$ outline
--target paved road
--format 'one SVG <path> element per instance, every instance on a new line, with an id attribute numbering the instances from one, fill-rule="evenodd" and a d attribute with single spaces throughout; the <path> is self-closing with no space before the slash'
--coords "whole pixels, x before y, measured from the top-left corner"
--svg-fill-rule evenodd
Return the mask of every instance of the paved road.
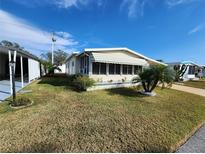
<path id="1" fill-rule="evenodd" d="M 189 140 L 176 151 L 178 153 L 205 153 L 205 125 L 199 129 Z"/>
<path id="2" fill-rule="evenodd" d="M 196 88 L 192 87 L 185 86 L 173 84 L 171 88 L 173 89 L 182 91 L 194 94 L 198 95 L 203 96 L 205 97 L 205 89 Z"/>

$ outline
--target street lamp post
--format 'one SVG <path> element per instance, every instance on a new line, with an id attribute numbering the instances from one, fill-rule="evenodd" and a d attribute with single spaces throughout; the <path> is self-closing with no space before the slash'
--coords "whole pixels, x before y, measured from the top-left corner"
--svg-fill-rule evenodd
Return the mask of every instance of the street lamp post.
<path id="1" fill-rule="evenodd" d="M 12 78 L 11 77 L 12 81 L 12 91 L 13 101 L 14 105 L 16 101 L 16 95 L 15 82 L 15 77 L 14 72 L 15 62 L 11 60 L 9 63 L 9 64 L 11 68 L 11 72 Z"/>
<path id="2" fill-rule="evenodd" d="M 52 66 L 54 63 L 54 44 L 56 41 L 55 37 L 54 36 L 54 32 L 52 35 Z"/>

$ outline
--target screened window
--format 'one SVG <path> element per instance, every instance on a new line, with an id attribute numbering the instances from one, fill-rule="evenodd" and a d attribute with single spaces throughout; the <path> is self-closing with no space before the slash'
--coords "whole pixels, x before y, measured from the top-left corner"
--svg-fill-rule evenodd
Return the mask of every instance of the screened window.
<path id="1" fill-rule="evenodd" d="M 132 65 L 128 65 L 128 72 L 127 70 L 128 74 L 132 74 Z"/>
<path id="2" fill-rule="evenodd" d="M 127 65 L 123 65 L 123 74 L 127 74 Z"/>
<path id="3" fill-rule="evenodd" d="M 134 66 L 134 74 L 140 74 L 138 73 L 142 72 L 142 66 Z"/>
<path id="4" fill-rule="evenodd" d="M 89 57 L 87 56 L 84 56 L 80 57 L 80 73 L 84 74 L 88 74 L 89 70 Z"/>
<path id="5" fill-rule="evenodd" d="M 91 73 L 95 74 L 99 74 L 99 63 L 95 63 L 94 61 L 93 66 L 93 72 Z"/>
<path id="6" fill-rule="evenodd" d="M 116 66 L 115 74 L 120 74 L 120 64 L 116 64 L 115 66 Z"/>
<path id="7" fill-rule="evenodd" d="M 115 70 L 114 69 L 115 65 L 113 64 L 109 64 L 109 74 L 114 74 Z"/>
<path id="8" fill-rule="evenodd" d="M 189 66 L 189 74 L 195 74 L 195 66 Z"/>
<path id="9" fill-rule="evenodd" d="M 106 63 L 100 63 L 100 74 L 106 74 Z"/>
<path id="10" fill-rule="evenodd" d="M 99 63 L 95 62 L 91 65 L 93 65 L 93 74 L 106 74 L 106 63 Z"/>
<path id="11" fill-rule="evenodd" d="M 120 74 L 120 64 L 109 64 L 109 74 Z"/>

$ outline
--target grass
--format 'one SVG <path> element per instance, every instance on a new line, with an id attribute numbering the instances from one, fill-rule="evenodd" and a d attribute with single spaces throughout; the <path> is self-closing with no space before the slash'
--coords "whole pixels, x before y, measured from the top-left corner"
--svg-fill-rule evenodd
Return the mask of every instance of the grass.
<path id="1" fill-rule="evenodd" d="M 17 110 L 13 110 L 9 108 L 7 103 L 0 105 L 0 152 L 170 152 L 174 151 L 185 138 L 189 136 L 192 131 L 198 126 L 205 121 L 205 97 L 197 96 L 190 94 L 169 89 L 162 90 L 156 89 L 157 96 L 153 97 L 145 97 L 137 93 L 136 89 L 130 88 L 124 88 L 108 90 L 104 90 L 89 92 L 78 92 L 71 88 L 66 78 L 59 78 L 44 78 L 40 81 L 34 82 L 25 89 L 31 89 L 33 93 L 23 94 L 35 101 L 34 104 L 29 107 Z"/>
<path id="2" fill-rule="evenodd" d="M 184 82 L 184 85 L 187 86 L 198 88 L 205 89 L 205 80 L 198 80 L 194 81 L 188 81 Z"/>

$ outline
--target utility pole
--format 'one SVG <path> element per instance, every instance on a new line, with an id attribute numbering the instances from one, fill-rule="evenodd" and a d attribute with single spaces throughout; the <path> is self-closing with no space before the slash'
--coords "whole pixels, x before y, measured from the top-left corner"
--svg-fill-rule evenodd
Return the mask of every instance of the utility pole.
<path id="1" fill-rule="evenodd" d="M 52 66 L 54 63 L 54 44 L 56 41 L 55 37 L 54 36 L 54 32 L 52 35 Z"/>

